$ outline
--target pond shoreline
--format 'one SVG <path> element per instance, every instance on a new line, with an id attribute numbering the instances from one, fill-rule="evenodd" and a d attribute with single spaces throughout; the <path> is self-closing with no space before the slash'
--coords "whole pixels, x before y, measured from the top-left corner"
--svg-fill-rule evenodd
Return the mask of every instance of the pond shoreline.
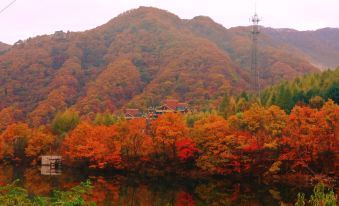
<path id="1" fill-rule="evenodd" d="M 111 202 L 117 202 L 121 201 L 129 205 L 125 202 L 134 201 L 138 202 L 149 201 L 146 205 L 152 205 L 153 202 L 160 202 L 159 205 L 165 205 L 169 202 L 173 201 L 177 202 L 182 200 L 194 202 L 197 205 L 211 205 L 215 204 L 222 199 L 232 202 L 236 205 L 245 202 L 255 203 L 258 205 L 279 205 L 282 203 L 291 203 L 295 202 L 296 196 L 299 192 L 310 194 L 313 187 L 308 185 L 291 185 L 284 182 L 267 182 L 263 179 L 255 177 L 243 176 L 192 176 L 166 175 L 158 176 L 112 170 L 96 170 L 90 169 L 82 170 L 69 167 L 62 167 L 62 173 L 58 175 L 52 176 L 41 175 L 39 166 L 15 165 L 17 166 L 0 164 L 0 183 L 7 184 L 17 179 L 20 179 L 19 186 L 27 189 L 30 195 L 50 195 L 52 190 L 58 190 L 65 191 L 89 179 L 93 184 L 94 188 L 93 191 L 94 201 L 101 205 L 110 205 Z"/>

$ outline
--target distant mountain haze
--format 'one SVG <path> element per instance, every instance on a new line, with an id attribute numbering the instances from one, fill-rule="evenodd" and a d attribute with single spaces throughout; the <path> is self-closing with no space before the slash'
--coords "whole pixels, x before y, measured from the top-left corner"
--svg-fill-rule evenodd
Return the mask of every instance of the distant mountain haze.
<path id="1" fill-rule="evenodd" d="M 265 56 L 265 51 L 269 51 L 270 48 L 285 50 L 284 53 L 288 53 L 297 58 L 301 58 L 321 69 L 332 69 L 339 65 L 339 28 L 326 28 L 313 31 L 299 31 L 291 29 L 278 29 L 261 27 L 258 43 L 259 51 L 262 52 L 261 59 Z M 216 23 L 208 17 L 199 16 L 189 21 L 193 30 L 198 35 L 205 37 L 218 44 L 223 49 L 231 55 L 234 54 L 239 57 L 239 53 L 232 51 L 236 47 L 236 43 L 241 41 L 246 41 L 247 51 L 251 44 L 249 44 L 251 27 L 235 27 L 228 29 L 225 28 L 221 25 Z M 247 63 L 241 66 L 247 67 L 251 64 Z"/>
<path id="2" fill-rule="evenodd" d="M 5 51 L 9 49 L 11 46 L 2 42 L 0 42 L 0 54 Z"/>
<path id="3" fill-rule="evenodd" d="M 141 7 L 124 13 L 105 24 L 94 29 L 82 32 L 57 32 L 53 35 L 38 36 L 15 44 L 8 51 L 0 52 L 0 115 L 13 116 L 18 119 L 28 119 L 32 125 L 39 125 L 50 121 L 57 111 L 70 107 L 74 108 L 84 115 L 91 117 L 98 112 L 115 111 L 128 107 L 146 108 L 148 106 L 158 104 L 166 98 L 174 98 L 194 104 L 200 104 L 207 100 L 217 99 L 227 91 L 233 95 L 249 89 L 251 45 L 250 27 L 238 27 L 227 29 L 207 17 L 197 17 L 190 20 L 184 20 L 169 12 L 151 7 Z M 303 32 L 266 28 L 262 28 L 258 43 L 258 66 L 261 71 L 261 86 L 267 86 L 284 79 L 290 79 L 311 72 L 317 72 L 324 67 L 331 67 L 339 64 L 338 29 L 325 29 L 312 32 Z"/>
<path id="4" fill-rule="evenodd" d="M 322 69 L 334 68 L 339 65 L 339 28 L 325 28 L 314 31 L 299 31 L 291 29 L 280 29 L 264 28 L 263 33 L 269 36 L 274 39 L 283 43 L 288 44 L 296 48 L 301 53 L 312 63 Z"/>

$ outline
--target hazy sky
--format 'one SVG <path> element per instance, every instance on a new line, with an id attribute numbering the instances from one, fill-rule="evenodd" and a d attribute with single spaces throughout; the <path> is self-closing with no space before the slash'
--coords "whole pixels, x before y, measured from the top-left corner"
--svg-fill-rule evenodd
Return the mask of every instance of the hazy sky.
<path id="1" fill-rule="evenodd" d="M 0 41 L 8 43 L 13 43 L 20 39 L 24 39 L 38 35 L 53 33 L 58 30 L 82 31 L 96 27 L 105 23 L 122 12 L 141 6 L 152 6 L 167 10 L 178 15 L 179 17 L 189 19 L 199 15 L 209 16 L 217 22 L 222 24 L 227 28 L 242 25 L 249 25 L 249 18 L 254 12 L 255 0 L 17 0 L 12 6 L 0 14 Z M 265 26 L 280 28 L 294 28 L 300 30 L 313 30 L 325 27 L 339 27 L 339 0 L 256 0 L 257 11 L 263 20 L 261 24 Z M 13 0 L 0 0 L 0 10 L 9 4 Z"/>

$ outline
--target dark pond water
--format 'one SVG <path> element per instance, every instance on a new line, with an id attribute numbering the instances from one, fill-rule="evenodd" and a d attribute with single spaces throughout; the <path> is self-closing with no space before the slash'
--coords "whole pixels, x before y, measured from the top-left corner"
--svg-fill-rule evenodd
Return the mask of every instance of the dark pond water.
<path id="1" fill-rule="evenodd" d="M 90 199 L 94 201 L 99 205 L 119 205 L 144 206 L 148 205 L 163 206 L 171 205 L 182 206 L 186 205 L 190 206 L 197 205 L 281 205 L 293 203 L 298 192 L 305 192 L 309 194 L 311 190 L 310 188 L 292 187 L 281 184 L 268 186 L 260 183 L 256 179 L 238 180 L 234 180 L 229 178 L 217 179 L 192 180 L 180 178 L 142 178 L 129 175 L 113 174 L 90 174 L 83 172 L 68 170 L 64 168 L 58 175 L 48 175 L 50 171 L 36 167 L 0 166 L 0 184 L 2 185 L 11 182 L 16 179 L 20 179 L 20 185 L 27 189 L 33 195 L 48 195 L 54 189 L 64 189 L 72 187 L 87 179 L 91 179 L 94 186 L 93 193 Z"/>

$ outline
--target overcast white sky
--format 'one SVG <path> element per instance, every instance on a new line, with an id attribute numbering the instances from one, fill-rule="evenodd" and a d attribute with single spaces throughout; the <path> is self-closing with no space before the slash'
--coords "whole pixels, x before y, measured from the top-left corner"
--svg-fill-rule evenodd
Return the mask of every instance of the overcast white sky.
<path id="1" fill-rule="evenodd" d="M 53 33 L 58 30 L 83 31 L 103 24 L 124 11 L 142 6 L 152 6 L 167 10 L 177 15 L 182 18 L 190 19 L 198 15 L 209 16 L 217 22 L 222 24 L 227 28 L 235 26 L 249 25 L 249 18 L 254 12 L 255 0 L 17 0 L 12 6 L 0 14 L 0 41 L 12 44 L 20 39 L 24 39 L 38 35 Z M 280 28 L 292 28 L 300 30 L 313 30 L 325 27 L 339 27 L 339 0 L 256 0 L 258 14 L 263 18 L 262 25 L 269 27 Z M 0 10 L 9 4 L 13 0 L 0 0 Z"/>

